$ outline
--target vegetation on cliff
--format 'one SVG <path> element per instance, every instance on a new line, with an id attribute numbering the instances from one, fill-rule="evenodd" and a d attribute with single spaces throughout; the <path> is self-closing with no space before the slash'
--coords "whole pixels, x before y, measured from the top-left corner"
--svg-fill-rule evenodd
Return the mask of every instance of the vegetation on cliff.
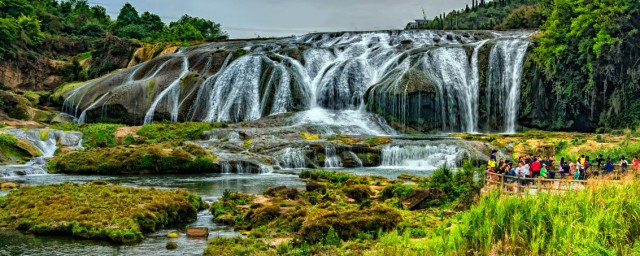
<path id="1" fill-rule="evenodd" d="M 0 197 L 0 227 L 24 230 L 43 235 L 68 235 L 81 238 L 106 240 L 118 243 L 130 243 L 142 240 L 145 232 L 152 232 L 168 225 L 196 220 L 197 212 L 204 204 L 199 196 L 182 190 L 166 191 L 151 189 L 141 189 L 118 186 L 65 184 L 63 185 L 53 185 L 26 187 L 10 192 L 6 197 Z"/>
<path id="2" fill-rule="evenodd" d="M 222 31 L 220 25 L 211 21 L 186 15 L 167 26 L 158 15 L 147 12 L 140 14 L 129 2 L 124 5 L 115 21 L 106 13 L 106 9 L 99 5 L 92 6 L 85 0 L 54 1 L 50 0 L 38 0 L 34 1 L 18 0 L 1 0 L 0 5 L 0 60 L 7 57 L 14 58 L 20 55 L 35 57 L 38 53 L 38 47 L 45 38 L 66 37 L 100 37 L 109 32 L 123 38 L 143 40 L 147 42 L 172 41 L 190 41 L 221 38 L 226 37 L 226 33 Z"/>

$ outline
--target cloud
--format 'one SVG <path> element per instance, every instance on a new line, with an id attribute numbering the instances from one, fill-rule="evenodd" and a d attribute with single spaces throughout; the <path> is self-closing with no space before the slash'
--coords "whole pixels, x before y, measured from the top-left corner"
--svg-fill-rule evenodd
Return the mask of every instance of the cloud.
<path id="1" fill-rule="evenodd" d="M 174 20 L 185 14 L 209 19 L 222 24 L 223 28 L 234 38 L 245 38 L 259 36 L 285 36 L 310 32 L 398 29 L 402 29 L 407 22 L 413 19 L 423 17 L 421 8 L 425 8 L 428 18 L 456 9 L 462 9 L 469 0 L 294 0 L 214 0 L 210 1 L 198 0 L 128 0 L 140 12 L 149 11 L 160 15 L 165 23 Z M 107 3 L 94 2 L 90 3 L 104 5 L 113 18 L 117 17 L 119 10 L 127 0 L 112 0 Z"/>

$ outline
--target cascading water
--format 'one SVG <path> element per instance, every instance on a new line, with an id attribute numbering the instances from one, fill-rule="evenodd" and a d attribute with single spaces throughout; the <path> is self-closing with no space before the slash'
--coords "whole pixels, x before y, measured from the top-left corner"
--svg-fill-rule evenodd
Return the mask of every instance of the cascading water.
<path id="1" fill-rule="evenodd" d="M 387 168 L 405 168 L 415 170 L 423 169 L 432 170 L 445 166 L 452 168 L 457 168 L 458 166 L 457 162 L 465 156 L 465 150 L 455 146 L 442 144 L 432 145 L 429 144 L 425 145 L 389 145 L 383 148 L 382 153 L 382 167 Z"/>
<path id="2" fill-rule="evenodd" d="M 337 151 L 335 147 L 328 144 L 325 148 L 325 158 L 324 167 L 329 168 L 338 168 L 343 167 L 342 162 L 340 158 L 337 154 Z"/>
<path id="3" fill-rule="evenodd" d="M 286 148 L 275 154 L 275 159 L 276 157 L 277 162 L 276 164 L 283 168 L 288 169 L 298 169 L 307 168 L 306 155 L 306 150 L 301 148 Z"/>
<path id="4" fill-rule="evenodd" d="M 461 132 L 495 131 L 514 132 L 516 125 L 520 82 L 524 59 L 532 32 L 494 32 L 472 31 L 456 32 L 434 31 L 387 31 L 371 32 L 310 34 L 301 37 L 249 42 L 229 42 L 213 43 L 182 49 L 180 53 L 164 56 L 113 75 L 93 81 L 66 94 L 63 111 L 90 122 L 96 119 L 91 113 L 102 107 L 102 116 L 121 118 L 123 122 L 135 123 L 138 119 L 146 123 L 168 116 L 170 121 L 184 120 L 233 122 L 252 121 L 268 116 L 291 112 L 302 112 L 293 118 L 301 125 L 318 126 L 327 133 L 339 133 L 380 135 L 394 133 L 385 121 L 375 117 L 378 113 L 399 130 Z M 492 118 L 501 122 L 484 123 Z M 481 94 L 491 96 L 484 102 Z M 339 119 L 354 120 L 346 123 Z M 496 116 L 483 118 L 483 114 Z"/>
<path id="5" fill-rule="evenodd" d="M 516 133 L 516 123 L 519 109 L 520 91 L 520 85 L 522 77 L 524 60 L 529 42 L 525 40 L 515 40 L 499 40 L 494 48 L 492 48 L 489 60 L 489 69 L 487 83 L 487 98 L 493 98 L 497 104 L 486 104 L 491 117 L 499 117 L 501 112 L 505 115 L 502 120 L 494 119 L 494 126 L 500 126 L 501 122 L 505 133 Z"/>
<path id="6" fill-rule="evenodd" d="M 58 144 L 73 149 L 82 149 L 82 134 L 75 132 L 69 133 L 61 131 L 55 130 L 36 129 L 32 130 L 12 129 L 2 130 L 3 133 L 10 134 L 19 139 L 25 140 L 40 151 L 41 155 L 40 157 L 36 157 L 24 164 L 16 165 L 10 165 L 0 166 L 0 177 L 4 177 L 22 175 L 39 175 L 46 174 L 45 167 L 47 159 L 53 157 L 55 152 L 58 148 Z"/>

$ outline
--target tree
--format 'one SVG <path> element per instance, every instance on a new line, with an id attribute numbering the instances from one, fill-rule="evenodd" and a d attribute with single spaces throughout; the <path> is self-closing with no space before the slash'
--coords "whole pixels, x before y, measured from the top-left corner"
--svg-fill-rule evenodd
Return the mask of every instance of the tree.
<path id="1" fill-rule="evenodd" d="M 31 15 L 34 10 L 33 6 L 26 0 L 2 0 L 2 4 L 0 6 L 0 17 L 12 17 L 17 18 L 21 15 Z"/>
<path id="2" fill-rule="evenodd" d="M 129 3 L 126 3 L 121 9 L 116 21 L 116 27 L 118 28 L 122 28 L 126 26 L 134 24 L 138 24 L 140 22 L 140 18 L 138 13 L 136 9 Z"/>
<path id="3" fill-rule="evenodd" d="M 171 22 L 169 26 L 173 31 L 174 26 L 183 25 L 180 29 L 186 31 L 191 29 L 186 25 L 190 25 L 198 31 L 199 31 L 202 37 L 201 39 L 215 39 L 227 36 L 226 35 L 226 32 L 223 32 L 220 25 L 209 20 L 204 19 L 195 17 L 192 17 L 188 15 L 184 15 L 177 21 Z"/>
<path id="4" fill-rule="evenodd" d="M 147 12 L 145 12 L 141 15 L 140 19 L 140 23 L 150 32 L 158 33 L 162 32 L 165 25 L 162 21 L 160 17 L 158 15 Z"/>

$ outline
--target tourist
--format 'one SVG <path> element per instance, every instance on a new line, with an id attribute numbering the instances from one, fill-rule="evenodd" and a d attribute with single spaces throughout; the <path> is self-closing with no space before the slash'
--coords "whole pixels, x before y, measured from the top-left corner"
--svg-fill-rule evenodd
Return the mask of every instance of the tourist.
<path id="1" fill-rule="evenodd" d="M 540 170 L 540 177 L 544 178 L 545 180 L 548 177 L 547 168 L 546 164 L 542 164 L 542 166 Z"/>
<path id="2" fill-rule="evenodd" d="M 512 167 L 511 163 L 509 166 L 508 164 L 508 170 L 509 170 L 507 174 L 509 178 L 506 180 L 510 183 L 515 181 L 515 177 L 517 176 L 516 171 L 516 169 Z"/>
<path id="3" fill-rule="evenodd" d="M 564 178 L 565 174 L 568 173 L 569 169 L 569 167 L 567 163 L 564 158 L 565 157 L 562 157 L 559 164 L 559 169 L 558 169 L 560 174 L 560 178 Z"/>
<path id="4" fill-rule="evenodd" d="M 613 172 L 614 171 L 614 167 L 613 162 L 610 158 L 607 158 L 605 168 L 605 174 L 609 174 Z"/>
<path id="5" fill-rule="evenodd" d="M 632 159 L 632 164 L 634 172 L 635 173 L 637 173 L 640 168 L 640 159 L 639 161 L 638 156 L 635 156 L 633 160 Z"/>
<path id="6" fill-rule="evenodd" d="M 497 162 L 497 150 L 492 150 L 492 152 L 490 156 L 490 160 L 494 160 L 492 161 Z"/>
<path id="7" fill-rule="evenodd" d="M 574 163 L 570 160 L 569 159 L 569 164 L 568 164 L 570 168 L 569 171 L 569 175 L 571 176 L 573 175 L 575 171 L 575 167 L 576 167 Z"/>
<path id="8" fill-rule="evenodd" d="M 577 171 L 574 171 L 573 175 L 573 179 L 576 180 L 580 180 L 580 175 L 581 177 L 580 172 L 581 174 L 580 170 L 575 170 Z"/>
<path id="9" fill-rule="evenodd" d="M 628 167 L 628 163 L 623 155 L 620 160 L 621 173 L 624 173 L 625 172 L 627 167 Z"/>
<path id="10" fill-rule="evenodd" d="M 598 171 L 603 170 L 600 168 L 605 167 L 601 164 L 605 163 L 606 164 L 604 159 L 603 158 L 602 154 L 599 154 L 597 158 L 596 159 L 597 167 Z"/>
<path id="11" fill-rule="evenodd" d="M 532 178 L 535 178 L 539 176 L 540 175 L 541 165 L 540 161 L 539 161 L 536 157 L 533 162 L 531 164 Z"/>

